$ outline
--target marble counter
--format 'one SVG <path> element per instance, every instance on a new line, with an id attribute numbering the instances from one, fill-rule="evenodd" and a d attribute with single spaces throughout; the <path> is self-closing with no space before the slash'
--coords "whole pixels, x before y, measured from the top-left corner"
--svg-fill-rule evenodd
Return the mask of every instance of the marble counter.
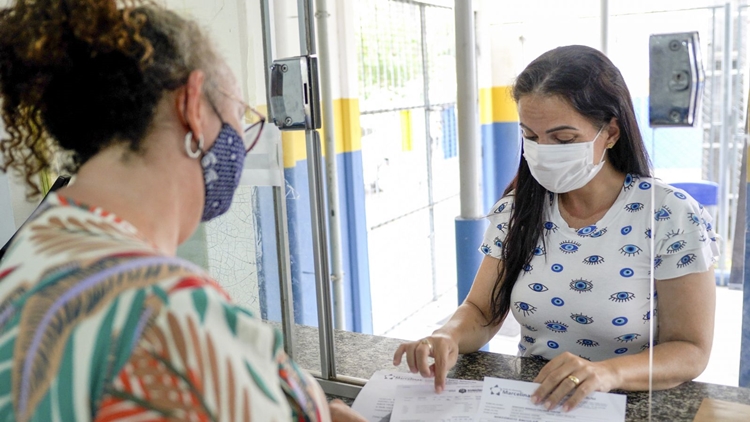
<path id="1" fill-rule="evenodd" d="M 408 368 L 405 363 L 398 367 L 392 366 L 392 355 L 401 341 L 384 337 L 336 331 L 337 374 L 367 379 L 377 370 L 384 369 L 407 372 Z M 697 382 L 689 382 L 672 389 L 652 392 L 652 421 L 692 421 L 703 399 L 708 398 L 750 405 L 750 389 L 724 386 Z M 481 380 L 487 376 L 526 381 L 532 381 L 544 364 L 533 359 L 483 352 L 477 352 L 460 356 L 456 365 L 447 375 L 452 378 Z M 316 329 L 308 327 L 297 327 L 295 334 L 296 351 L 294 358 L 302 367 L 314 372 L 320 372 L 318 334 Z M 629 392 L 613 391 L 613 393 L 627 394 L 627 410 L 626 421 L 647 421 L 649 413 L 649 392 Z"/>

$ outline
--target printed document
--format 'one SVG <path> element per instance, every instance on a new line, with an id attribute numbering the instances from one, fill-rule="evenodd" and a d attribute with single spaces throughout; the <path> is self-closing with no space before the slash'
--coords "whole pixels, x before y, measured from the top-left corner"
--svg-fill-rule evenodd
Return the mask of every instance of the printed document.
<path id="1" fill-rule="evenodd" d="M 530 397 L 539 385 L 535 383 L 509 380 L 489 377 L 485 377 L 481 401 L 476 422 L 518 421 L 535 422 L 556 422 L 560 421 L 573 422 L 621 422 L 625 421 L 626 396 L 617 394 L 595 392 L 588 396 L 574 409 L 568 412 L 563 412 L 559 408 L 548 411 L 541 405 L 531 404 Z"/>
<path id="2" fill-rule="evenodd" d="M 352 405 L 353 409 L 362 415 L 370 422 L 391 422 L 391 415 L 398 392 L 397 387 L 402 386 L 426 386 L 425 392 L 429 391 L 433 395 L 440 397 L 445 393 L 438 395 L 434 392 L 434 378 L 423 378 L 421 375 L 387 370 L 381 370 L 374 373 L 370 379 L 360 392 Z M 446 391 L 453 387 L 469 388 L 482 391 L 482 381 L 453 379 L 449 378 L 446 381 Z"/>
<path id="3" fill-rule="evenodd" d="M 482 396 L 482 384 L 478 381 L 476 386 L 449 385 L 439 394 L 435 393 L 433 385 L 401 385 L 396 388 L 396 397 L 390 422 L 420 422 L 424 421 L 439 422 L 473 422 L 477 413 Z"/>

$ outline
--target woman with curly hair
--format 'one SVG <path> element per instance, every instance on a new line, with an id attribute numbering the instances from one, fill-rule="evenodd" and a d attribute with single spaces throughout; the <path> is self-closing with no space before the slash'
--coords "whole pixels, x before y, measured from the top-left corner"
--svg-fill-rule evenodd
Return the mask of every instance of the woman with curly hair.
<path id="1" fill-rule="evenodd" d="M 178 245 L 190 237 L 200 221 L 209 220 L 227 211 L 240 176 L 245 155 L 258 139 L 265 119 L 243 101 L 232 73 L 196 24 L 149 2 L 104 0 L 16 0 L 0 11 L 0 99 L 6 136 L 0 140 L 1 168 L 25 176 L 31 194 L 38 193 L 33 177 L 50 166 L 56 154 L 66 153 L 68 166 L 76 175 L 73 184 L 49 195 L 14 239 L 0 265 L 0 420 L 49 421 L 179 420 L 184 421 L 234 420 L 362 420 L 340 401 L 327 404 L 319 385 L 284 354 L 279 333 L 233 302 L 205 271 L 174 256 Z"/>

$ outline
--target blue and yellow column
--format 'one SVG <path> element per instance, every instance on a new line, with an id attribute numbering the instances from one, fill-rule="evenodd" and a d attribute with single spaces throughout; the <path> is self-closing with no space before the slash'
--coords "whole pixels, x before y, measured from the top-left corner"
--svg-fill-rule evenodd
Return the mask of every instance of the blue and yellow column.
<path id="1" fill-rule="evenodd" d="M 515 176 L 517 171 L 520 158 L 521 148 L 519 125 L 517 110 L 511 95 L 511 86 L 495 86 L 488 88 L 480 89 L 480 114 L 481 134 L 483 153 L 483 186 L 484 208 L 488 213 L 494 203 L 501 198 L 505 189 Z"/>
<path id="2" fill-rule="evenodd" d="M 346 329 L 357 332 L 372 333 L 372 324 L 365 202 L 364 182 L 362 161 L 360 115 L 357 89 L 358 87 L 355 36 L 353 4 L 344 0 L 329 0 L 329 41 L 332 59 L 329 64 L 332 80 L 335 150 L 338 174 L 341 231 L 345 314 Z M 317 311 L 311 226 L 308 169 L 305 136 L 304 132 L 282 132 L 282 142 L 287 198 L 286 198 L 295 323 L 317 326 Z M 278 288 L 267 282 L 264 287 L 264 297 L 270 305 L 278 297 Z M 297 22 L 282 20 L 280 15 L 275 24 L 292 28 Z M 265 275 L 273 273 L 274 269 L 269 267 L 272 259 L 263 259 Z M 262 243 L 265 255 L 276 252 L 269 249 L 275 242 Z M 278 319 L 277 313 L 267 306 L 269 319 Z M 321 141 L 329 128 L 323 127 L 320 135 Z M 265 224 L 261 230 L 268 236 L 269 229 Z M 292 50 L 288 44 L 283 50 Z M 324 154 L 332 153 L 324 149 Z"/>
<path id="3" fill-rule="evenodd" d="M 745 158 L 744 162 L 746 177 L 746 183 L 744 187 L 746 193 L 745 202 L 746 206 L 744 220 L 745 218 L 745 244 L 744 253 L 743 296 L 742 319 L 739 380 L 738 385 L 741 387 L 750 388 L 750 170 L 750 154 L 746 147 L 744 152 Z"/>

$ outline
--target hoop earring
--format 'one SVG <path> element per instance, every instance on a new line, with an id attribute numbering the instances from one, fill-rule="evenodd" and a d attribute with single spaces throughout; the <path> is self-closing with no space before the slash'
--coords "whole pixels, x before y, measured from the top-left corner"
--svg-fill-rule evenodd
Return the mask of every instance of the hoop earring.
<path id="1" fill-rule="evenodd" d="M 192 146 L 193 134 L 192 132 L 188 132 L 185 137 L 185 148 L 187 155 L 191 158 L 198 158 L 203 151 L 204 139 L 203 135 L 198 136 L 198 145 L 195 151 L 192 150 Z"/>

